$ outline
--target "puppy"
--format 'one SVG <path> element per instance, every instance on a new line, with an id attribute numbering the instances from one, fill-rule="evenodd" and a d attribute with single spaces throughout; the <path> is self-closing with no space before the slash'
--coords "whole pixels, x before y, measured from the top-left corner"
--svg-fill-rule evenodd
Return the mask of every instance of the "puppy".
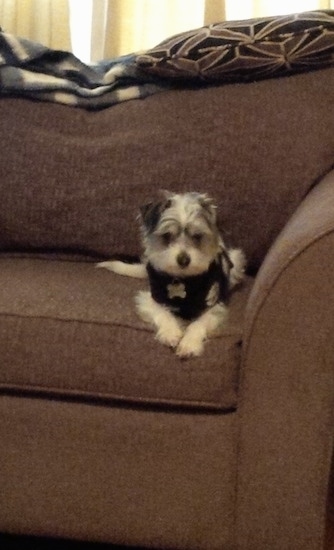
<path id="1" fill-rule="evenodd" d="M 217 227 L 216 208 L 212 199 L 205 194 L 195 193 L 174 194 L 165 192 L 164 200 L 154 203 L 150 203 L 141 209 L 141 227 L 144 252 L 142 262 L 138 264 L 128 264 L 118 261 L 99 262 L 98 267 L 106 268 L 118 274 L 149 279 L 150 291 L 141 291 L 136 298 L 137 309 L 141 318 L 153 325 L 156 331 L 156 337 L 161 343 L 174 349 L 180 358 L 202 355 L 205 340 L 214 334 L 226 320 L 227 310 L 225 303 L 232 288 L 243 280 L 245 269 L 245 257 L 241 250 L 227 248 Z"/>

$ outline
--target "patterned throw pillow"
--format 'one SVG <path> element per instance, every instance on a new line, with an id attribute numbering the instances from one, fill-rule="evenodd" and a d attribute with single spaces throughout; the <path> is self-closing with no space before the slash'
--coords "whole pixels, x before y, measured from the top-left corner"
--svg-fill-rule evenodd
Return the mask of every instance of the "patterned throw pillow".
<path id="1" fill-rule="evenodd" d="M 135 61 L 144 70 L 163 77 L 227 82 L 246 81 L 275 76 L 282 76 L 298 72 L 325 67 L 334 64 L 334 10 L 319 10 L 284 16 L 260 18 L 250 20 L 222 22 L 179 34 L 167 39 L 154 48 L 138 56 Z"/>

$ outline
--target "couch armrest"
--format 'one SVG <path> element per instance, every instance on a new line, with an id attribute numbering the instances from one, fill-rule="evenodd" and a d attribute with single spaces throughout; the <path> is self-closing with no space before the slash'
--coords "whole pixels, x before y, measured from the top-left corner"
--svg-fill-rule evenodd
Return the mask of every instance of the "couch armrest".
<path id="1" fill-rule="evenodd" d="M 240 414 L 239 483 L 237 504 L 239 548 L 247 550 L 310 550 L 321 549 L 323 542 L 327 489 L 332 449 L 334 391 L 334 334 L 334 170 L 324 178 L 303 201 L 271 249 L 257 277 L 247 308 L 242 374 L 240 388 Z"/>

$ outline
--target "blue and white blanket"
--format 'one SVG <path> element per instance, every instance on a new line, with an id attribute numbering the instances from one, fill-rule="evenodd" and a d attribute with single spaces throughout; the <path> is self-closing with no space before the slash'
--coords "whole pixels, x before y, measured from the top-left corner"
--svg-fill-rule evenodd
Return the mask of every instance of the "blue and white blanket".
<path id="1" fill-rule="evenodd" d="M 105 60 L 93 65 L 86 65 L 69 52 L 50 49 L 40 44 L 5 33 L 0 31 L 0 96 L 14 96 L 27 97 L 39 100 L 50 101 L 67 105 L 89 109 L 99 109 L 132 99 L 139 99 L 170 88 L 172 84 L 146 74 L 137 67 L 135 63 L 136 55 L 134 54 L 110 60 Z"/>

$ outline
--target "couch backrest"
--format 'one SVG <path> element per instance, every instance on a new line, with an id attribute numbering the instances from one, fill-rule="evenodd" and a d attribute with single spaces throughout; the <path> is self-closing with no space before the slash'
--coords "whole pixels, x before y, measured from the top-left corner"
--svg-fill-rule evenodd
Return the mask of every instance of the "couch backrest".
<path id="1" fill-rule="evenodd" d="M 10 98 L 0 99 L 0 135 L 1 143 L 0 166 L 0 250 L 65 250 L 108 257 L 117 254 L 140 254 L 140 247 L 137 218 L 138 208 L 156 197 L 159 189 L 179 191 L 194 190 L 208 193 L 214 197 L 219 209 L 219 222 L 232 242 L 245 249 L 251 269 L 258 268 L 272 242 L 307 192 L 334 165 L 334 68 L 282 78 L 266 80 L 254 83 L 222 85 L 171 90 L 157 94 L 146 99 L 129 101 L 98 112 L 91 112 L 55 104 Z"/>

